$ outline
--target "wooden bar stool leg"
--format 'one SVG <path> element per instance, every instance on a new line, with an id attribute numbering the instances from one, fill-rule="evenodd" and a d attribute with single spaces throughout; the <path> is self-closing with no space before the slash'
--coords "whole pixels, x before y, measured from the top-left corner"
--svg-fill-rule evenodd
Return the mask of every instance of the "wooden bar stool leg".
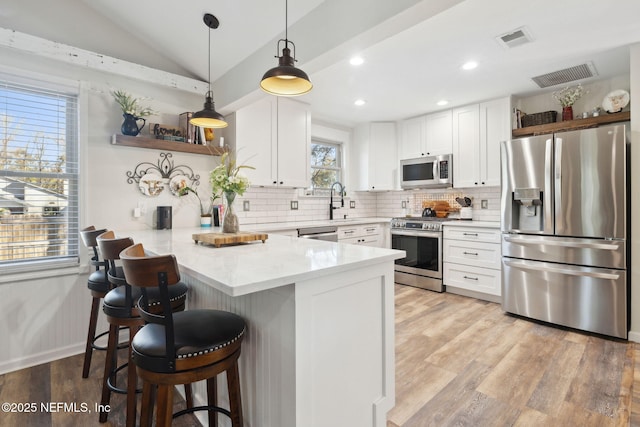
<path id="1" fill-rule="evenodd" d="M 185 397 L 187 408 L 189 409 L 193 408 L 193 398 L 192 385 L 190 384 L 186 384 L 184 385 L 185 393 Z"/>
<path id="2" fill-rule="evenodd" d="M 163 384 L 158 386 L 156 408 L 156 425 L 159 427 L 170 427 L 172 422 L 173 410 L 173 392 L 174 386 Z"/>
<path id="3" fill-rule="evenodd" d="M 207 379 L 207 387 L 208 407 L 217 406 L 217 385 L 216 376 L 211 378 Z M 209 427 L 218 427 L 218 411 L 209 410 L 208 415 Z"/>
<path id="4" fill-rule="evenodd" d="M 90 319 L 87 336 L 87 340 L 84 358 L 82 378 L 87 378 L 89 373 L 91 362 L 93 350 L 93 342 L 95 338 L 95 334 L 97 325 L 98 314 L 99 312 L 100 298 L 93 296 L 92 301 Z"/>
<path id="5" fill-rule="evenodd" d="M 103 383 L 101 403 L 101 411 L 99 417 L 100 424 L 106 422 L 109 414 L 105 410 L 109 404 L 110 400 L 111 391 L 108 386 L 107 382 L 112 373 L 113 367 L 115 366 L 114 361 L 117 357 L 117 349 L 118 333 L 119 329 L 117 325 L 111 324 L 109 328 L 108 344 L 103 379 Z"/>
<path id="6" fill-rule="evenodd" d="M 242 427 L 243 423 L 241 395 L 238 366 L 237 358 L 232 365 L 226 372 L 231 415 L 232 427 Z"/>
<path id="7" fill-rule="evenodd" d="M 129 427 L 134 427 L 136 424 L 136 415 L 137 395 L 136 397 L 137 381 L 136 367 L 132 357 L 132 351 L 131 346 L 128 346 L 127 385 L 127 403 L 126 426 Z M 132 342 L 139 328 L 137 325 L 129 325 L 129 343 Z"/>
<path id="8" fill-rule="evenodd" d="M 143 385 L 141 403 L 141 410 L 140 427 L 151 427 L 152 423 L 153 413 L 153 402 L 155 398 L 155 386 L 148 381 L 144 381 Z"/>

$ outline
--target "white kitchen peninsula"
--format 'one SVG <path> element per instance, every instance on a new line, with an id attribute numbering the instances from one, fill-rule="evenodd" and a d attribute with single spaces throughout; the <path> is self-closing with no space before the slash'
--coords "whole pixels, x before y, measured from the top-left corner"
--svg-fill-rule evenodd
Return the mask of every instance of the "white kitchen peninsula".
<path id="1" fill-rule="evenodd" d="M 126 233 L 152 253 L 176 255 L 183 281 L 191 287 L 187 308 L 214 308 L 232 311 L 244 317 L 249 325 L 240 360 L 242 394 L 245 426 L 267 427 L 386 426 L 386 414 L 395 404 L 393 260 L 405 256 L 403 251 L 270 235 L 267 241 L 218 248 L 194 243 L 190 236 L 203 230 L 189 229 L 134 231 Z M 219 381 L 221 406 L 227 405 L 226 381 Z M 205 387 L 198 385 L 195 399 L 203 400 Z"/>

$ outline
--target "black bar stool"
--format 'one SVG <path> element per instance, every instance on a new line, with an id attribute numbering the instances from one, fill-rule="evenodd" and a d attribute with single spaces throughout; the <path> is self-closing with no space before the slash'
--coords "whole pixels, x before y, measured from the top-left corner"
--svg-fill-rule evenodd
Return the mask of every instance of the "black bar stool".
<path id="1" fill-rule="evenodd" d="M 101 407 L 105 408 L 110 404 L 111 391 L 127 395 L 127 405 L 126 426 L 134 426 L 136 421 L 136 397 L 137 379 L 135 366 L 131 361 L 131 347 L 127 344 L 128 350 L 127 363 L 117 366 L 117 358 L 118 330 L 124 327 L 129 328 L 129 344 L 138 331 L 145 323 L 138 313 L 137 302 L 142 294 L 140 288 L 128 285 L 121 266 L 116 265 L 121 250 L 133 245 L 133 240 L 129 238 L 116 238 L 114 231 L 106 231 L 96 238 L 99 249 L 107 265 L 107 278 L 114 288 L 104 296 L 103 309 L 110 324 L 102 392 Z M 188 288 L 185 284 L 181 284 L 172 288 L 169 295 L 171 311 L 180 311 L 184 310 Z M 116 387 L 116 376 L 119 371 L 127 368 L 127 389 Z M 149 292 L 152 308 L 160 305 L 158 291 Z M 100 422 L 107 422 L 108 412 L 101 411 L 99 417 Z M 190 387 L 187 391 L 188 405 L 192 406 Z"/>
<path id="2" fill-rule="evenodd" d="M 151 426 L 154 401 L 154 387 L 157 387 L 156 426 L 171 426 L 172 418 L 199 410 L 208 410 L 209 426 L 217 426 L 217 412 L 230 416 L 233 427 L 242 427 L 242 410 L 238 364 L 242 342 L 246 328 L 245 322 L 241 317 L 229 312 L 216 310 L 189 310 L 173 313 L 170 304 L 170 289 L 181 283 L 176 259 L 173 255 L 147 256 L 141 243 L 121 251 L 120 257 L 127 282 L 142 289 L 142 297 L 139 304 L 141 316 L 148 322 L 135 336 L 131 344 L 133 359 L 143 383 L 141 417 L 140 426 Z M 208 406 L 190 408 L 172 415 L 173 399 L 173 389 L 175 385 L 195 382 L 206 379 Z M 216 375 L 226 372 L 230 409 L 217 408 Z M 162 314 L 149 313 L 150 290 L 159 290 Z"/>
<path id="3" fill-rule="evenodd" d="M 112 287 L 107 277 L 106 264 L 104 261 L 100 261 L 96 239 L 100 234 L 104 233 L 107 229 L 97 229 L 93 226 L 88 227 L 80 230 L 80 236 L 85 246 L 93 250 L 93 258 L 92 256 L 89 263 L 94 269 L 87 280 L 87 286 L 91 293 L 92 297 L 91 309 L 83 365 L 82 378 L 87 378 L 89 374 L 93 351 L 94 349 L 101 350 L 106 350 L 106 347 L 101 347 L 96 344 L 97 339 L 107 334 L 108 330 L 96 336 L 96 330 L 100 303 L 106 294 Z"/>

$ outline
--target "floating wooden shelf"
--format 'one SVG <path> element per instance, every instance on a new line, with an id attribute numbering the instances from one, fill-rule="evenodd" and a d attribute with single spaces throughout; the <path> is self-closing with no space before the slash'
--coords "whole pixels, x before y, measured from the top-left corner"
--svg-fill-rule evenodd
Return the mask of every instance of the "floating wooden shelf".
<path id="1" fill-rule="evenodd" d="M 630 119 L 630 112 L 624 112 L 609 114 L 605 113 L 597 117 L 589 117 L 589 118 L 573 120 L 526 127 L 512 130 L 512 137 L 518 137 L 546 134 L 555 132 L 581 129 L 595 127 L 605 124 L 618 122 L 629 121 Z"/>
<path id="2" fill-rule="evenodd" d="M 167 151 L 182 152 L 207 155 L 220 156 L 227 150 L 223 147 L 219 147 L 206 145 L 200 145 L 174 141 L 162 140 L 152 138 L 137 136 L 136 137 L 123 135 L 113 135 L 112 140 L 112 144 L 117 145 L 127 146 L 160 150 Z"/>

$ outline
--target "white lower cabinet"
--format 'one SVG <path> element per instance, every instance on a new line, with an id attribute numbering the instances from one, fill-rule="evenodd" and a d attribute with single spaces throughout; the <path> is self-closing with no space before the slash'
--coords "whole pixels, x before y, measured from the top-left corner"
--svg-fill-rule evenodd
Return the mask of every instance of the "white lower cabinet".
<path id="1" fill-rule="evenodd" d="M 381 228 L 379 224 L 370 224 L 366 225 L 348 226 L 338 227 L 338 242 L 345 243 L 355 244 L 378 247 L 383 247 L 384 241 L 381 231 Z"/>
<path id="2" fill-rule="evenodd" d="M 443 280 L 445 286 L 467 290 L 475 293 L 486 294 L 499 297 L 501 293 L 501 258 L 500 231 L 496 229 L 475 227 L 465 227 L 453 226 L 449 227 L 445 225 L 444 229 L 443 250 Z"/>

